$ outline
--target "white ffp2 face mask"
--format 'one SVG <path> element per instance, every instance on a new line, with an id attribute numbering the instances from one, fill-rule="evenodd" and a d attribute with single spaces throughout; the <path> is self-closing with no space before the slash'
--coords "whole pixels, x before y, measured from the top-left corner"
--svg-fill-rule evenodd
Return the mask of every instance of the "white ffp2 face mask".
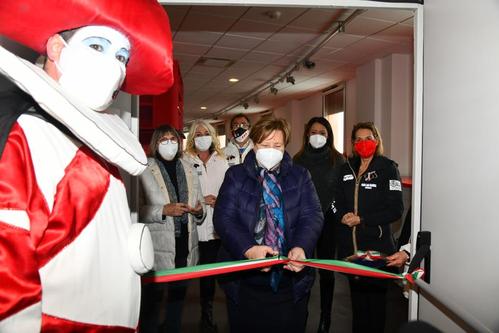
<path id="1" fill-rule="evenodd" d="M 326 143 L 327 142 L 327 138 L 324 136 L 320 134 L 314 134 L 309 137 L 309 142 L 312 147 L 316 149 L 322 148 Z"/>
<path id="2" fill-rule="evenodd" d="M 204 136 L 194 137 L 195 145 L 196 149 L 197 149 L 200 151 L 206 151 L 210 148 L 212 143 L 212 139 L 211 136 L 208 135 Z"/>
<path id="3" fill-rule="evenodd" d="M 162 158 L 168 161 L 170 161 L 174 159 L 178 151 L 178 143 L 170 140 L 168 140 L 161 142 L 158 146 L 158 152 Z"/>
<path id="4" fill-rule="evenodd" d="M 264 167 L 265 169 L 270 170 L 276 166 L 281 162 L 283 158 L 284 152 L 278 149 L 270 148 L 261 148 L 256 151 L 256 159 L 260 165 Z"/>
<path id="5" fill-rule="evenodd" d="M 126 72 L 125 65 L 112 57 L 106 56 L 98 52 L 83 44 L 76 43 L 71 45 L 67 44 L 61 51 L 60 57 L 57 66 L 61 74 L 59 82 L 64 90 L 84 105 L 96 111 L 102 111 L 108 108 L 117 94 L 125 78 Z"/>

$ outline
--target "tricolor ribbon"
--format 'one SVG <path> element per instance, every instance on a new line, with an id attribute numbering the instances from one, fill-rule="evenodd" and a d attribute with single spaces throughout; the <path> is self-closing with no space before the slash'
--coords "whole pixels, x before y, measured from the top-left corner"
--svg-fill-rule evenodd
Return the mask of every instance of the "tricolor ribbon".
<path id="1" fill-rule="evenodd" d="M 222 262 L 167 270 L 157 271 L 146 274 L 142 279 L 143 283 L 163 283 L 203 277 L 230 273 L 266 267 L 294 262 L 310 267 L 361 276 L 399 280 L 406 280 L 412 283 L 423 276 L 424 272 L 421 268 L 413 272 L 405 274 L 396 274 L 357 264 L 338 260 L 312 259 L 307 259 L 299 261 L 293 261 L 285 257 L 277 256 L 271 258 Z"/>

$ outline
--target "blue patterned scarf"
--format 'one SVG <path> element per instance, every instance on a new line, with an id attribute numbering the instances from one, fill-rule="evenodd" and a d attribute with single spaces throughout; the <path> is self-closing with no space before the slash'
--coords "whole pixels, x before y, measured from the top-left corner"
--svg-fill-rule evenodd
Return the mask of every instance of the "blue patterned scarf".
<path id="1" fill-rule="evenodd" d="M 284 214 L 282 204 L 282 190 L 274 173 L 262 168 L 259 173 L 259 181 L 261 182 L 263 190 L 258 222 L 255 228 L 255 239 L 258 244 L 266 245 L 279 252 L 279 255 L 286 255 L 286 242 L 284 233 L 285 227 Z M 273 268 L 271 274 L 271 286 L 275 293 L 278 288 L 279 282 L 282 275 L 282 268 Z"/>

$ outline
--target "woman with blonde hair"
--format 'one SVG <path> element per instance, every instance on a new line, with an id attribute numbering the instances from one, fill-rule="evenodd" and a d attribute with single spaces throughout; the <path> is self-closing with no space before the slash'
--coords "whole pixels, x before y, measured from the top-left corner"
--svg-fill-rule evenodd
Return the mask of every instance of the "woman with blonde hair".
<path id="1" fill-rule="evenodd" d="M 200 180 L 202 192 L 207 208 L 207 215 L 204 223 L 198 226 L 200 260 L 199 264 L 205 264 L 215 262 L 217 258 L 220 242 L 213 226 L 213 212 L 219 190 L 223 181 L 228 165 L 220 145 L 216 131 L 214 127 L 206 121 L 202 120 L 197 120 L 191 125 L 187 140 L 185 153 L 183 158 L 188 163 L 196 170 Z M 213 301 L 215 290 L 215 278 L 200 278 L 200 291 L 201 313 L 200 332 L 216 332 L 217 328 L 213 319 Z"/>

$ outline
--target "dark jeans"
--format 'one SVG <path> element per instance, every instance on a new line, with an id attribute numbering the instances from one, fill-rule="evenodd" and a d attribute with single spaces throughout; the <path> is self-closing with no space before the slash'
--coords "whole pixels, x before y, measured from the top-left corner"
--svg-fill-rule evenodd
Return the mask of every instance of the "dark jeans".
<path id="1" fill-rule="evenodd" d="M 140 319 L 140 333 L 175 332 L 181 332 L 181 321 L 184 301 L 187 289 L 187 281 L 180 281 L 169 283 L 153 283 L 142 286 L 142 293 Z M 163 321 L 161 323 L 161 317 L 163 317 Z"/>
<path id="2" fill-rule="evenodd" d="M 199 264 L 206 264 L 213 263 L 217 261 L 217 257 L 221 242 L 218 238 L 217 239 L 204 242 L 200 241 L 198 244 L 199 248 Z M 213 302 L 215 291 L 216 281 L 217 280 L 213 277 L 200 278 L 200 295 L 201 307 L 203 307 L 206 302 Z"/>
<path id="3" fill-rule="evenodd" d="M 230 332 L 234 333 L 275 332 L 301 333 L 305 332 L 308 313 L 308 305 L 309 295 L 303 298 L 296 303 L 293 300 L 292 287 L 280 288 L 277 293 L 274 293 L 269 286 L 255 286 L 247 285 L 243 282 L 240 287 L 238 305 L 227 297 L 228 316 L 229 320 Z"/>
<path id="4" fill-rule="evenodd" d="M 352 308 L 352 333 L 359 333 L 368 332 L 375 333 L 383 333 L 385 325 L 386 305 L 386 296 L 388 284 L 388 281 L 379 279 L 349 276 L 349 281 L 351 294 Z"/>
<path id="5" fill-rule="evenodd" d="M 320 285 L 320 299 L 321 311 L 325 316 L 330 315 L 332 310 L 333 296 L 335 283 L 334 272 L 322 269 L 319 269 Z M 334 221 L 327 220 L 329 221 L 325 221 L 323 229 L 317 244 L 316 253 L 318 259 L 334 259 L 336 250 L 336 241 L 334 233 Z"/>

